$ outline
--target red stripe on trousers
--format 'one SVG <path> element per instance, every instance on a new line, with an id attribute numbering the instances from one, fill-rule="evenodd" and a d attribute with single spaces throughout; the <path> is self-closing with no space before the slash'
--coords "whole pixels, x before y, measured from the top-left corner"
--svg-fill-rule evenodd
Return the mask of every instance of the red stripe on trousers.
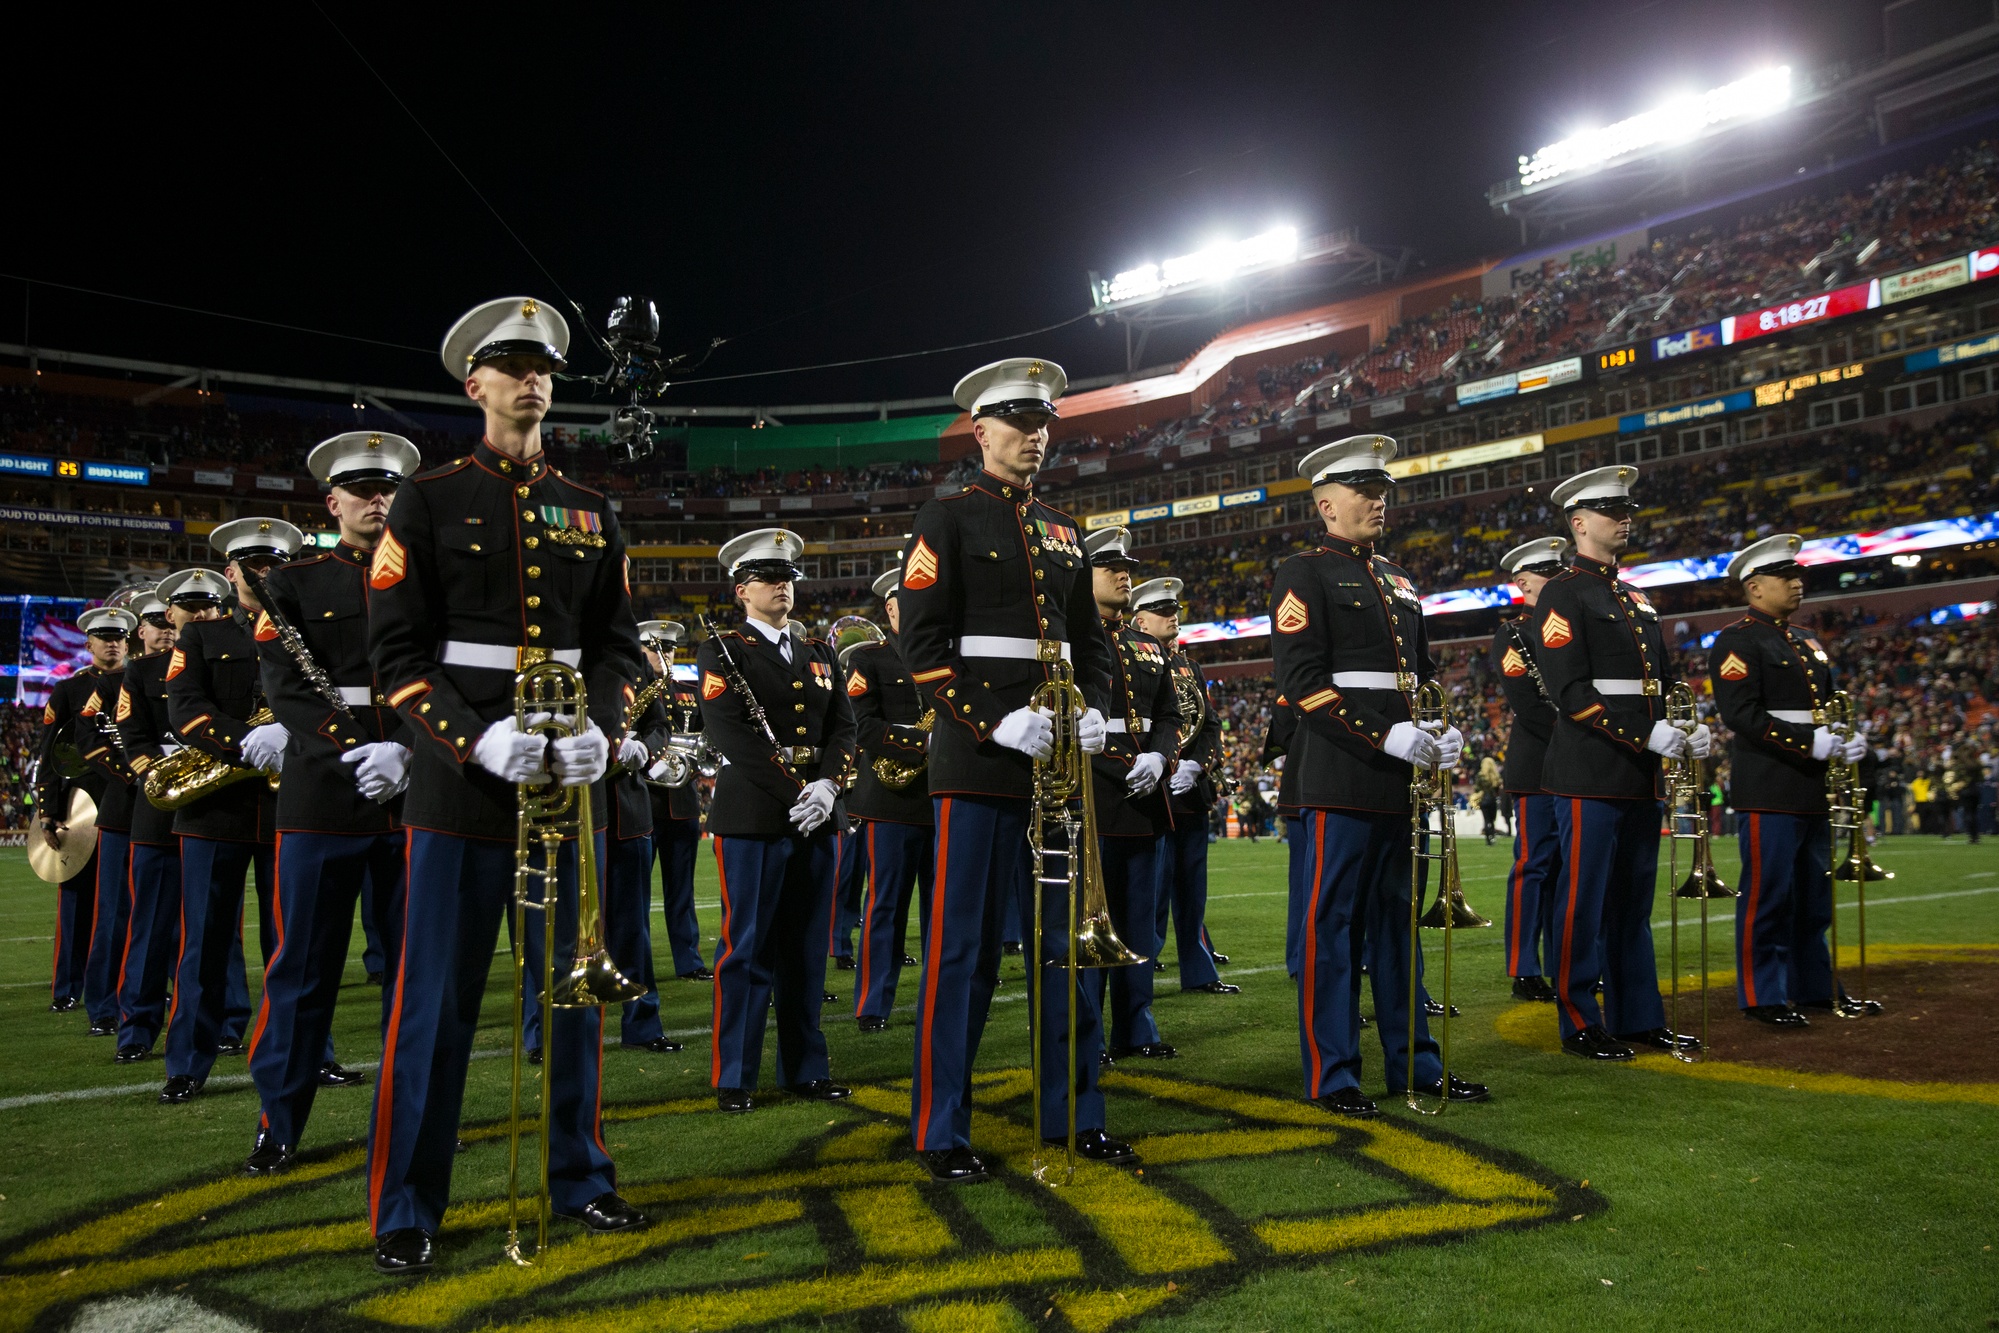
<path id="1" fill-rule="evenodd" d="M 116 992 L 122 996 L 125 986 L 133 925 L 136 914 L 136 891 L 133 867 L 134 859 L 132 852 L 133 845 L 128 845 L 126 884 L 128 923 L 121 955 Z M 120 1019 L 122 1023 L 123 1015 L 121 1009 Z"/>
<path id="2" fill-rule="evenodd" d="M 874 869 L 876 821 L 866 819 L 866 853 L 868 868 L 868 888 L 865 896 L 861 924 L 860 958 L 855 995 L 855 1014 L 860 1017 L 868 992 L 871 973 L 871 957 L 872 918 L 879 896 L 879 890 Z M 837 890 L 835 909 L 837 913 Z"/>
<path id="3" fill-rule="evenodd" d="M 1511 890 L 1511 907 L 1508 937 L 1508 968 L 1518 966 L 1520 959 L 1520 935 L 1523 910 L 1521 896 L 1524 885 L 1524 868 L 1530 855 L 1525 819 L 1526 796 L 1517 797 L 1518 804 L 1514 823 L 1516 836 L 1519 847 L 1513 868 Z"/>
<path id="4" fill-rule="evenodd" d="M 1740 956 L 1739 971 L 1743 981 L 1745 999 L 1748 1006 L 1755 1007 L 1759 1004 L 1753 967 L 1753 939 L 1762 883 L 1762 862 L 1760 840 L 1760 813 L 1750 813 L 1750 838 L 1751 884 L 1746 905 L 1746 913 L 1739 946 Z"/>
<path id="5" fill-rule="evenodd" d="M 1567 901 L 1563 926 L 1560 969 L 1557 979 L 1559 1000 L 1571 1021 L 1578 1029 L 1584 1027 L 1583 1016 L 1571 998 L 1571 977 L 1577 891 L 1579 884 L 1581 828 L 1581 799 L 1571 798 L 1571 828 Z"/>
<path id="6" fill-rule="evenodd" d="M 371 1230 L 377 1229 L 381 1191 L 391 1148 L 393 1113 L 395 1056 L 404 1001 L 411 942 L 409 919 L 413 895 L 410 891 L 413 879 L 410 873 L 413 833 L 405 829 L 405 920 L 399 954 L 395 993 L 384 1041 L 370 1150 L 369 1181 L 369 1213 Z"/>
<path id="7" fill-rule="evenodd" d="M 1306 1038 L 1312 1052 L 1311 1097 L 1320 1097 L 1323 1077 L 1323 1061 L 1315 1023 L 1316 1014 L 1315 993 L 1316 961 L 1319 944 L 1317 929 L 1317 914 L 1323 883 L 1323 873 L 1326 811 L 1315 811 L 1316 828 L 1313 888 L 1304 925 L 1310 932 L 1310 946 L 1305 952 L 1302 992 L 1305 1014 L 1304 1022 Z"/>
<path id="8" fill-rule="evenodd" d="M 943 797 L 937 825 L 937 844 L 935 854 L 930 938 L 926 943 L 924 975 L 924 994 L 919 1017 L 919 1046 L 923 1059 L 922 1086 L 914 1138 L 919 1146 L 927 1144 L 935 1078 L 932 1057 L 935 1036 L 934 1025 L 939 973 L 941 966 L 948 874 L 949 836 L 953 797 Z"/>
<path id="9" fill-rule="evenodd" d="M 283 918 L 281 867 L 283 832 L 276 834 L 272 891 L 272 914 L 276 943 L 265 966 L 256 1021 L 253 1027 L 247 1049 L 247 1061 L 254 1062 L 259 1042 L 267 1026 L 270 1008 L 269 979 L 271 970 L 282 954 L 285 937 Z"/>
<path id="10" fill-rule="evenodd" d="M 731 928 L 732 908 L 726 875 L 722 837 L 717 835 L 713 838 L 717 863 L 722 914 L 712 990 L 711 1086 L 719 1087 L 721 1060 L 720 1046 L 722 1019 L 722 970 L 724 962 L 733 954 L 734 944 Z"/>

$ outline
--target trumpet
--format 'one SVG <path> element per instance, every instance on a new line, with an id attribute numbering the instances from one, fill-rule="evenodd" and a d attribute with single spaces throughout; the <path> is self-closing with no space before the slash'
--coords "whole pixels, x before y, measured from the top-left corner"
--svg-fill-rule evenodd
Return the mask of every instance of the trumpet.
<path id="1" fill-rule="evenodd" d="M 1844 1018 L 1882 1013 L 1880 1001 L 1847 998 L 1839 981 L 1836 885 L 1841 881 L 1853 881 L 1856 891 L 1858 959 L 1862 996 L 1867 991 L 1865 905 L 1866 883 L 1894 878 L 1894 874 L 1874 864 L 1865 841 L 1867 790 L 1859 784 L 1857 768 L 1845 760 L 1837 747 L 1826 768 L 1833 875 L 1828 889 L 1833 896 L 1829 944 L 1833 974 L 1833 1013 Z M 1839 690 L 1824 710 L 1824 724 L 1842 742 L 1852 737 L 1856 723 L 1854 702 L 1848 693 Z M 1841 840 L 1845 841 L 1845 855 L 1841 855 Z"/>
<path id="2" fill-rule="evenodd" d="M 647 785 L 666 788 L 678 788 L 687 784 L 695 775 L 712 776 L 716 770 L 712 751 L 701 733 L 672 733 L 666 745 L 654 759 L 653 766 L 661 769 L 660 777 L 645 776 Z"/>
<path id="3" fill-rule="evenodd" d="M 622 974 L 605 947 L 589 785 L 563 786 L 550 779 L 539 785 L 517 784 L 517 826 L 513 912 L 514 1001 L 509 1123 L 507 1256 L 518 1265 L 531 1266 L 521 1242 L 520 1148 L 523 1131 L 522 1098 L 527 919 L 530 910 L 542 913 L 543 969 L 537 986 L 544 1016 L 539 1125 L 540 1180 L 536 1204 L 536 1256 L 546 1249 L 551 1212 L 549 1169 L 555 1038 L 554 1009 L 614 1005 L 643 996 L 645 987 Z M 590 727 L 583 674 L 568 665 L 548 659 L 522 671 L 515 680 L 514 713 L 518 729 L 554 740 L 583 735 Z M 554 961 L 561 844 L 572 836 L 576 841 L 577 915 L 574 954 L 558 976 Z M 529 878 L 538 879 L 539 895 L 530 896 Z"/>
<path id="4" fill-rule="evenodd" d="M 1675 1058 L 1692 1064 L 1709 1045 L 1709 899 L 1736 897 L 1720 878 L 1713 866 L 1705 788 L 1700 776 L 1700 762 L 1685 748 L 1667 764 L 1666 780 L 1670 822 L 1668 883 L 1674 885 L 1671 895 L 1670 960 L 1671 969 L 1669 1027 L 1677 1034 L 1680 973 L 1679 956 L 1679 905 L 1682 898 L 1700 901 L 1701 1034 L 1697 1050 L 1684 1050 L 1676 1043 L 1672 1052 Z M 1699 725 L 1692 687 L 1683 682 L 1674 685 L 1666 700 L 1666 721 L 1689 737 Z M 1690 872 L 1683 882 L 1677 874 L 1678 848 L 1681 842 L 1692 842 Z"/>
<path id="5" fill-rule="evenodd" d="M 1450 778 L 1443 768 L 1414 766 L 1410 786 L 1412 855 L 1408 975 L 1408 1034 L 1405 1078 L 1407 1106 L 1420 1114 L 1439 1115 L 1448 1103 L 1451 1014 L 1451 992 L 1454 928 L 1490 927 L 1491 922 L 1472 909 L 1464 897 L 1457 853 Z M 1440 1063 L 1440 1097 L 1435 1107 L 1424 1105 L 1415 1088 L 1416 1017 L 1420 1010 L 1421 928 L 1443 929 L 1443 973 L 1439 1043 Z M 1419 725 L 1433 724 L 1440 734 L 1450 723 L 1449 702 L 1440 681 L 1423 681 L 1410 700 L 1412 720 Z M 1431 861 L 1439 864 L 1438 894 L 1428 913 L 1421 912 L 1426 868 Z M 1440 815 L 1437 850 L 1431 851 L 1428 842 L 1428 818 L 1433 811 Z"/>
<path id="6" fill-rule="evenodd" d="M 1101 866 L 1091 764 L 1080 743 L 1076 720 L 1087 707 L 1068 662 L 1043 650 L 1052 677 L 1034 690 L 1030 705 L 1053 715 L 1053 753 L 1034 761 L 1032 806 L 1027 830 L 1034 878 L 1032 959 L 1038 969 L 1031 1012 L 1034 1154 L 1031 1164 L 1033 1179 L 1052 1186 L 1073 1181 L 1076 1165 L 1077 1012 L 1074 991 L 1081 970 L 1145 964 L 1151 960 L 1130 950 L 1113 930 Z M 1067 1169 L 1058 1182 L 1052 1164 L 1042 1158 L 1044 1142 L 1041 1102 L 1044 1075 L 1041 1051 L 1047 969 L 1056 965 L 1068 990 Z M 1043 894 L 1051 886 L 1066 894 L 1066 954 L 1049 957 L 1044 940 Z M 1049 858 L 1061 858 L 1062 874 L 1048 874 Z M 1049 835 L 1060 832 L 1061 847 L 1050 846 Z M 1046 647 L 1060 647 L 1052 641 L 1042 640 Z"/>

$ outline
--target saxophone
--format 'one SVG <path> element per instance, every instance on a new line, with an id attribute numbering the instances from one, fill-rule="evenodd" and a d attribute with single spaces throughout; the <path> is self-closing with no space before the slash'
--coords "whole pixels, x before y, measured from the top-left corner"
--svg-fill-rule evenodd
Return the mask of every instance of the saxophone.
<path id="1" fill-rule="evenodd" d="M 176 811 L 239 782 L 265 775 L 264 770 L 232 764 L 195 748 L 184 746 L 163 758 L 151 767 L 145 778 L 144 791 L 147 800 L 157 809 Z M 254 728 L 275 721 L 272 711 L 266 704 L 244 720 L 246 726 Z M 277 775 L 269 775 L 270 786 L 276 791 L 279 779 Z"/>
<path id="2" fill-rule="evenodd" d="M 927 758 L 912 764 L 903 764 L 885 755 L 874 759 L 871 767 L 878 781 L 889 790 L 898 791 L 905 790 L 924 774 L 927 766 Z M 914 725 L 915 729 L 928 733 L 933 730 L 935 719 L 935 709 L 926 708 L 921 717 Z"/>

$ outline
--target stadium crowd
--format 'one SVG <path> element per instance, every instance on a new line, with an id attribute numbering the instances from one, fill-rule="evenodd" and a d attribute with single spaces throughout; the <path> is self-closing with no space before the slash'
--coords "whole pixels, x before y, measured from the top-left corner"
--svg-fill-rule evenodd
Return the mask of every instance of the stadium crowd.
<path id="1" fill-rule="evenodd" d="M 0 702 L 0 831 L 13 832 L 29 828 L 33 801 L 31 777 L 40 732 L 40 709 Z"/>

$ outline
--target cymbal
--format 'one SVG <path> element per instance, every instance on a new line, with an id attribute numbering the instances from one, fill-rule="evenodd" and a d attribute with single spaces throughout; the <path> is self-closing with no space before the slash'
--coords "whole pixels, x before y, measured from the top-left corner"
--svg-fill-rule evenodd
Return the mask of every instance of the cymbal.
<path id="1" fill-rule="evenodd" d="M 80 787 L 72 790 L 69 816 L 60 849 L 49 848 L 37 826 L 29 831 L 27 841 L 28 858 L 32 871 L 44 881 L 56 884 L 67 882 L 85 867 L 96 848 L 98 810 L 89 793 Z"/>

